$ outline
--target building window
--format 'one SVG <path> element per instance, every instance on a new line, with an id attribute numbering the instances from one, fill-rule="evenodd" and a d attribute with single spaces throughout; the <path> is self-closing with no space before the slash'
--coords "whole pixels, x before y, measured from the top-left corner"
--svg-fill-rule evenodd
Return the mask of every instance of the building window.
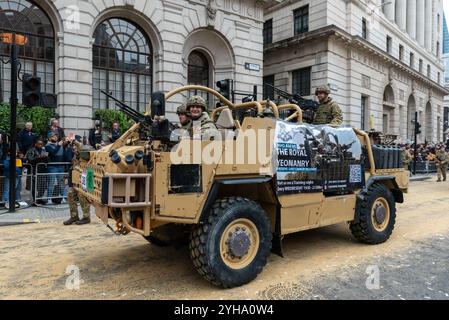
<path id="1" fill-rule="evenodd" d="M 419 72 L 422 73 L 423 73 L 423 60 L 421 59 L 419 59 Z"/>
<path id="2" fill-rule="evenodd" d="M 438 72 L 438 84 L 441 84 L 441 74 L 442 73 Z"/>
<path id="3" fill-rule="evenodd" d="M 361 99 L 361 129 L 364 130 L 368 130 L 367 126 L 368 118 L 367 116 L 368 112 L 368 97 L 364 96 L 362 96 Z"/>
<path id="4" fill-rule="evenodd" d="M 303 33 L 308 32 L 309 28 L 309 7 L 308 5 L 295 10 L 294 11 L 294 35 L 302 34 Z"/>
<path id="5" fill-rule="evenodd" d="M 367 20 L 364 18 L 362 18 L 362 36 L 366 41 L 368 38 L 368 33 Z"/>
<path id="6" fill-rule="evenodd" d="M 270 19 L 264 23 L 263 32 L 263 40 L 265 45 L 270 44 L 273 42 L 273 19 Z"/>
<path id="7" fill-rule="evenodd" d="M 440 57 L 440 43 L 441 42 L 437 41 L 436 46 L 436 56 L 439 57 Z"/>
<path id="8" fill-rule="evenodd" d="M 386 49 L 387 53 L 391 54 L 392 44 L 392 38 L 389 36 L 387 36 L 386 39 Z"/>
<path id="9" fill-rule="evenodd" d="M 113 18 L 104 21 L 97 27 L 94 33 L 93 58 L 93 105 L 94 109 L 102 108 L 115 109 L 115 102 L 101 94 L 101 89 L 111 93 L 119 99 L 123 101 L 131 107 L 143 113 L 151 99 L 152 87 L 152 48 L 149 40 L 143 31 L 130 21 L 118 18 Z"/>
<path id="10" fill-rule="evenodd" d="M 198 85 L 202 86 L 209 87 L 210 83 L 209 76 L 210 72 L 209 63 L 207 58 L 201 51 L 195 50 L 189 55 L 188 66 L 188 78 L 187 80 L 189 85 Z M 193 94 L 197 94 L 209 101 L 209 94 L 203 91 L 198 91 Z"/>
<path id="11" fill-rule="evenodd" d="M 404 57 L 404 47 L 401 45 L 399 45 L 399 60 L 403 61 Z"/>
<path id="12" fill-rule="evenodd" d="M 195 50 L 189 55 L 188 66 L 188 85 L 194 85 L 209 86 L 209 63 L 206 57 L 201 51 Z"/>
<path id="13" fill-rule="evenodd" d="M 263 77 L 263 99 L 265 100 L 267 99 L 274 100 L 274 89 L 265 85 L 268 84 L 274 87 L 275 76 L 273 75 L 269 75 L 271 76 L 267 76 Z"/>
<path id="14" fill-rule="evenodd" d="M 431 66 L 429 65 L 427 65 L 427 77 L 430 78 L 431 78 Z"/>
<path id="15" fill-rule="evenodd" d="M 293 94 L 298 94 L 302 96 L 309 96 L 311 93 L 311 67 L 308 68 L 300 69 L 292 72 L 292 88 Z"/>
<path id="16" fill-rule="evenodd" d="M 414 57 L 414 53 L 411 52 L 410 55 L 410 68 L 411 68 L 413 69 L 415 65 L 414 64 L 415 59 Z"/>
<path id="17" fill-rule="evenodd" d="M 42 9 L 32 2 L 23 0 L 0 1 L 0 33 L 16 32 L 25 35 L 28 40 L 27 44 L 18 48 L 18 55 L 21 66 L 21 75 L 27 73 L 41 78 L 41 91 L 47 93 L 55 94 L 55 37 L 54 30 L 49 18 Z M 10 64 L 0 64 L 0 102 L 9 101 L 11 90 L 11 73 Z M 5 61 L 9 60 L 11 47 L 1 42 L 0 43 L 0 58 Z M 22 90 L 22 83 L 18 80 L 18 94 L 19 102 L 21 102 Z"/>

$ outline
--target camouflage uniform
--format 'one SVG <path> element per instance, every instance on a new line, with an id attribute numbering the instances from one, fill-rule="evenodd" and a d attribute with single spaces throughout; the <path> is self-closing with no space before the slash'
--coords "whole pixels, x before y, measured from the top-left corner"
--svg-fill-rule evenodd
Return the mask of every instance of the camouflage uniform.
<path id="1" fill-rule="evenodd" d="M 71 187 L 68 192 L 67 199 L 68 197 L 68 202 L 70 209 L 70 213 L 71 217 L 77 219 L 78 217 L 78 203 L 79 201 L 83 214 L 83 218 L 89 218 L 90 216 L 90 205 L 86 198 L 80 195 L 78 195 L 78 192 L 72 187 Z"/>
<path id="2" fill-rule="evenodd" d="M 439 150 L 436 154 L 437 173 L 438 181 L 441 181 L 441 177 L 443 177 L 443 181 L 446 181 L 446 177 L 448 168 L 448 161 L 449 159 L 447 153 L 443 150 Z"/>
<path id="3" fill-rule="evenodd" d="M 343 117 L 341 109 L 338 104 L 332 100 L 329 96 L 327 102 L 321 104 L 315 114 L 313 122 L 314 125 L 322 125 L 327 124 L 335 126 L 340 126 L 343 122 Z M 330 95 L 330 89 L 327 87 L 318 87 L 315 92 L 316 96 L 319 92 L 325 92 Z"/>
<path id="4" fill-rule="evenodd" d="M 71 168 L 69 170 L 69 180 L 68 182 L 69 186 L 69 190 L 67 196 L 67 200 L 69 205 L 70 211 L 70 219 L 63 224 L 67 225 L 72 224 L 79 220 L 78 213 L 78 201 L 82 209 L 83 215 L 83 220 L 80 221 L 86 220 L 90 222 L 90 204 L 86 198 L 78 193 L 74 187 L 72 181 L 72 172 L 73 168 L 79 164 L 80 156 L 80 149 L 75 155 L 72 160 Z M 79 147 L 84 149 L 81 151 L 89 151 L 93 149 L 86 146 L 82 146 L 79 143 Z"/>
<path id="5" fill-rule="evenodd" d="M 185 105 L 182 105 L 178 107 L 176 112 L 179 117 L 180 114 L 184 114 L 188 117 L 187 121 L 178 123 L 175 128 L 176 129 L 171 132 L 170 140 L 173 142 L 177 142 L 181 140 L 183 138 L 189 138 L 189 131 L 191 124 L 190 116 L 187 110 Z"/>
<path id="6" fill-rule="evenodd" d="M 179 126 L 180 129 L 189 130 L 191 123 L 190 116 L 185 105 L 182 105 L 177 108 L 177 115 L 182 114 L 184 114 L 188 116 L 189 118 L 189 120 L 183 123 L 180 123 Z"/>
<path id="7" fill-rule="evenodd" d="M 411 162 L 413 158 L 409 150 L 403 150 L 403 165 L 405 170 L 409 170 L 409 167 Z"/>
<path id="8" fill-rule="evenodd" d="M 186 105 L 187 111 L 190 112 L 191 106 L 201 106 L 203 111 L 201 117 L 195 120 L 193 118 L 189 126 L 189 133 L 191 137 L 195 137 L 201 135 L 201 138 L 207 140 L 213 137 L 221 136 L 217 128 L 214 123 L 209 116 L 207 112 L 207 106 L 205 101 L 202 97 L 198 96 L 192 96 L 188 101 Z"/>

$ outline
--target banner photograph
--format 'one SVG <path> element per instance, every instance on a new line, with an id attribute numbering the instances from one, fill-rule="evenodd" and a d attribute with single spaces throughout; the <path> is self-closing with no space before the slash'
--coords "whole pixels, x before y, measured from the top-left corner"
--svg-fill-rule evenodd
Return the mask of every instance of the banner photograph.
<path id="1" fill-rule="evenodd" d="M 277 194 L 288 194 L 318 192 L 345 192 L 360 188 L 364 185 L 363 154 L 361 144 L 352 128 L 334 128 L 326 126 L 316 126 L 305 124 L 291 124 L 284 122 L 278 122 L 276 127 L 275 140 L 275 147 L 277 158 Z"/>

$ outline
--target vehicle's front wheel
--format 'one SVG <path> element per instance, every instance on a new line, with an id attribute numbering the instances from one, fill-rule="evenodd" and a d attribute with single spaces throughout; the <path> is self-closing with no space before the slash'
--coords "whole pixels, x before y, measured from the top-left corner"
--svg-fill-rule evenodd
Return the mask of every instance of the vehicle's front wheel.
<path id="1" fill-rule="evenodd" d="M 236 197 L 219 200 L 214 204 L 208 217 L 204 224 L 197 226 L 191 233 L 189 247 L 191 258 L 197 271 L 207 280 L 215 285 L 230 288 L 243 285 L 255 279 L 266 264 L 271 250 L 272 234 L 270 222 L 265 212 L 260 205 L 248 199 Z"/>
<path id="2" fill-rule="evenodd" d="M 367 189 L 367 191 L 362 193 L 361 198 L 357 200 L 356 219 L 350 225 L 351 232 L 358 241 L 369 244 L 378 244 L 386 242 L 390 237 L 394 228 L 396 217 L 395 199 L 389 189 L 385 186 L 381 184 L 374 184 Z"/>

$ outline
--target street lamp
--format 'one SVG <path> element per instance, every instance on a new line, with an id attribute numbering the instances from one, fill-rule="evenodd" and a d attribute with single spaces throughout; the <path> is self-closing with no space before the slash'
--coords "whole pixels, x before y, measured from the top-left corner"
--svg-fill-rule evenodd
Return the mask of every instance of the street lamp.
<path id="1" fill-rule="evenodd" d="M 11 33 L 0 33 L 0 41 L 11 46 L 11 54 L 9 63 L 11 63 L 11 91 L 10 106 L 11 110 L 10 119 L 10 168 L 9 177 L 10 175 L 9 212 L 15 212 L 16 184 L 16 149 L 17 138 L 16 134 L 17 116 L 17 103 L 18 105 L 17 92 L 18 64 L 19 64 L 18 58 L 17 47 L 18 45 L 23 46 L 28 43 L 28 37 L 13 32 Z"/>

